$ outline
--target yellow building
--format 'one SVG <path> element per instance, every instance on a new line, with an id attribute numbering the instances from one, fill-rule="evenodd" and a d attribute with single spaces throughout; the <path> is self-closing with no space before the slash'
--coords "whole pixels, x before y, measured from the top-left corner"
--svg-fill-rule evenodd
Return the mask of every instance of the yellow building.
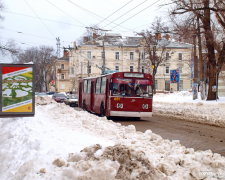
<path id="1" fill-rule="evenodd" d="M 225 96 L 225 65 L 224 65 L 221 72 L 220 71 L 218 82 L 218 95 L 221 96 Z"/>
<path id="2" fill-rule="evenodd" d="M 56 65 L 55 63 L 56 69 L 56 77 L 55 84 L 56 92 L 68 92 L 72 91 L 72 86 L 71 81 L 69 77 L 69 57 L 64 55 L 63 57 L 56 60 Z"/>
<path id="3" fill-rule="evenodd" d="M 74 45 L 74 48 L 70 51 L 69 64 L 70 69 L 69 76 L 73 81 L 77 90 L 78 84 L 78 80 L 85 77 L 92 76 L 99 76 L 102 72 L 102 68 L 105 64 L 105 69 L 108 70 L 136 72 L 140 72 L 151 73 L 152 71 L 151 63 L 149 61 L 142 45 L 141 44 L 141 37 L 127 37 L 123 38 L 120 34 L 106 34 L 104 41 L 100 39 L 100 40 L 85 41 L 78 46 Z M 167 41 L 166 49 L 167 49 L 163 56 L 165 56 L 165 60 L 158 68 L 155 82 L 157 90 L 164 91 L 173 89 L 174 91 L 179 90 L 190 90 L 192 81 L 191 76 L 191 63 L 192 45 L 168 40 L 162 40 L 162 41 Z M 180 83 L 170 83 L 170 70 L 175 70 L 173 69 L 178 69 L 180 73 Z"/>

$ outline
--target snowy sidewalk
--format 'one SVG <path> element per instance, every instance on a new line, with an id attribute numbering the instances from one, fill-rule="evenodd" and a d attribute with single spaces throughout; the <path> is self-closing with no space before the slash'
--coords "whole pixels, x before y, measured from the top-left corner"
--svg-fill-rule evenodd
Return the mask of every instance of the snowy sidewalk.
<path id="1" fill-rule="evenodd" d="M 192 100 L 192 95 L 190 92 L 184 91 L 185 92 L 180 92 L 170 93 L 166 94 L 158 93 L 153 97 L 153 114 L 158 115 L 170 117 L 175 117 L 186 120 L 197 122 L 214 125 L 222 127 L 225 127 L 225 97 L 220 97 L 219 100 L 215 101 L 204 101 L 199 99 L 195 100 Z"/>

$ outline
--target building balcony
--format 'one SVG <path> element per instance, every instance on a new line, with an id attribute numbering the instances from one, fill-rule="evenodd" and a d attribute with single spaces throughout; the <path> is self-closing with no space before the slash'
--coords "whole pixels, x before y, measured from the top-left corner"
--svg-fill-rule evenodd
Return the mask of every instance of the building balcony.
<path id="1" fill-rule="evenodd" d="M 65 73 L 69 72 L 69 69 L 57 69 L 57 73 Z"/>
<path id="2" fill-rule="evenodd" d="M 70 79 L 68 78 L 64 79 L 57 79 L 57 81 L 70 81 Z"/>

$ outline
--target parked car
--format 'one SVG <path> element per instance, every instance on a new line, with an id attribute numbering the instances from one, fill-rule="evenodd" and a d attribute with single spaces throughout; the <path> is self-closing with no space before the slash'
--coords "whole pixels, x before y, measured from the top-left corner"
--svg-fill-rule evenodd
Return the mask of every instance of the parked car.
<path id="1" fill-rule="evenodd" d="M 61 93 L 57 93 L 53 94 L 52 98 L 57 102 L 61 103 L 65 101 L 67 98 L 67 96 L 65 94 Z"/>
<path id="2" fill-rule="evenodd" d="M 48 94 L 46 95 L 52 95 L 56 93 L 52 91 L 50 91 L 46 93 Z"/>
<path id="3" fill-rule="evenodd" d="M 65 102 L 64 100 L 65 104 L 70 105 L 68 106 L 74 107 L 78 106 L 78 99 L 76 95 L 74 94 L 69 94 L 65 100 Z"/>
<path id="4" fill-rule="evenodd" d="M 45 92 L 35 92 L 35 95 L 38 96 L 46 96 L 48 94 Z"/>

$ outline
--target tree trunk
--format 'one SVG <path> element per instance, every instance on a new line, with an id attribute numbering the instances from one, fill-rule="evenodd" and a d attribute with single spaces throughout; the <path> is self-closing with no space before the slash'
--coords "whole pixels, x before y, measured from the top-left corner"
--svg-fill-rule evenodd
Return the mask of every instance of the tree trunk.
<path id="1" fill-rule="evenodd" d="M 152 78 L 153 76 L 153 93 L 156 94 L 155 79 L 155 75 L 153 74 Z"/>
<path id="2" fill-rule="evenodd" d="M 152 75 L 153 77 L 153 93 L 156 94 L 155 80 L 155 78 L 157 71 L 156 67 L 154 66 Z"/>
<path id="3" fill-rule="evenodd" d="M 198 34 L 197 32 L 198 41 L 198 45 L 199 49 L 198 47 L 199 52 L 198 50 L 199 56 L 199 67 L 200 75 L 199 73 L 200 83 L 200 89 L 201 99 L 204 100 L 205 100 L 206 97 L 205 92 L 205 83 L 204 79 L 205 81 L 204 72 L 204 65 L 202 53 L 202 46 L 201 33 L 200 26 L 199 17 L 197 17 L 197 28 Z"/>
<path id="4" fill-rule="evenodd" d="M 214 44 L 215 40 L 214 39 L 213 33 L 211 27 L 211 22 L 209 4 L 209 0 L 205 0 L 204 3 L 204 17 L 202 17 L 202 21 L 205 32 L 206 45 L 208 52 L 208 60 L 209 74 L 208 79 L 209 77 L 209 82 L 208 95 L 207 100 L 216 100 L 216 92 L 213 91 L 213 86 L 217 85 L 216 82 L 217 73 L 216 64 L 216 60 Z"/>
<path id="5" fill-rule="evenodd" d="M 217 71 L 215 67 L 211 64 L 210 63 L 209 69 L 209 73 L 208 71 L 209 77 L 209 82 L 208 95 L 207 100 L 215 100 L 217 99 L 216 95 L 217 96 L 216 90 L 217 80 Z"/>

